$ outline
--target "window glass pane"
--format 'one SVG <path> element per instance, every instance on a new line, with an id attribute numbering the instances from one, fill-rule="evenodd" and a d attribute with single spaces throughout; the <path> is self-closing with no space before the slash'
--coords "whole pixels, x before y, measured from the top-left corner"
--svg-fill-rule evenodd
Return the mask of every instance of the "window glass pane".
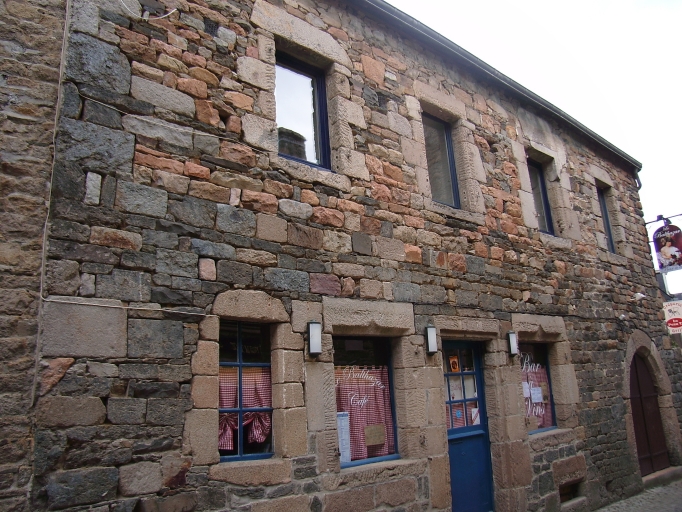
<path id="1" fill-rule="evenodd" d="M 467 414 L 467 425 L 480 425 L 480 411 L 477 400 L 472 402 L 466 402 Z"/>
<path id="2" fill-rule="evenodd" d="M 453 206 L 455 206 L 455 200 L 452 179 L 451 164 L 447 149 L 446 136 L 447 136 L 446 125 L 428 116 L 423 116 L 423 121 L 427 161 L 428 170 L 431 189 L 433 199 L 439 202 Z"/>
<path id="3" fill-rule="evenodd" d="M 461 362 L 460 360 L 461 371 L 466 372 L 470 372 L 475 370 L 474 365 L 473 353 L 471 349 L 462 349 L 458 352 L 460 352 Z"/>
<path id="4" fill-rule="evenodd" d="M 272 452 L 272 443 L 271 439 L 272 435 L 272 413 L 268 411 L 266 412 L 247 412 L 243 413 L 243 433 L 244 437 L 243 444 L 243 454 L 264 453 Z"/>
<path id="5" fill-rule="evenodd" d="M 242 377 L 241 381 L 242 389 L 242 409 L 272 407 L 271 377 L 270 367 L 242 367 Z"/>
<path id="6" fill-rule="evenodd" d="M 541 169 L 529 162 L 528 167 L 530 178 L 533 197 L 540 231 L 549 232 L 549 229 L 546 209 L 545 211 L 544 186 L 542 180 L 544 180 L 544 176 Z"/>
<path id="7" fill-rule="evenodd" d="M 238 367 L 231 367 L 221 366 L 219 369 L 219 408 L 238 408 Z"/>
<path id="8" fill-rule="evenodd" d="M 236 363 L 238 360 L 238 324 L 235 322 L 220 322 L 220 337 L 219 358 L 220 362 L 232 362 Z"/>
<path id="9" fill-rule="evenodd" d="M 456 404 L 452 404 L 452 426 L 449 428 L 455 428 L 462 427 L 466 426 L 466 420 L 464 404 L 462 403 L 458 403 Z"/>
<path id="10" fill-rule="evenodd" d="M 477 391 L 476 386 L 475 375 L 463 375 L 465 397 L 468 399 L 477 397 Z"/>
<path id="11" fill-rule="evenodd" d="M 608 250 L 613 253 L 615 253 L 615 247 L 613 239 L 611 225 L 606 200 L 606 194 L 605 190 L 601 188 L 597 188 L 597 190 L 600 207 L 604 230 L 607 243 Z"/>
<path id="12" fill-rule="evenodd" d="M 334 362 L 337 411 L 337 422 L 342 463 L 395 454 L 395 435 L 389 374 L 389 343 L 383 340 L 334 338 Z"/>
<path id="13" fill-rule="evenodd" d="M 276 102 L 276 121 L 278 126 L 279 144 L 279 152 L 283 154 L 309 161 L 321 165 L 320 157 L 318 149 L 314 95 L 314 81 L 311 77 L 281 65 L 276 65 L 276 86 L 275 90 Z"/>
<path id="14" fill-rule="evenodd" d="M 243 362 L 252 363 L 270 363 L 269 330 L 268 326 L 255 325 L 249 324 L 242 324 L 242 356 Z"/>
<path id="15" fill-rule="evenodd" d="M 452 373 L 453 371 L 451 368 L 451 362 L 456 362 L 456 366 L 459 367 L 459 353 L 457 349 L 448 348 L 443 346 L 443 369 L 444 373 Z"/>
<path id="16" fill-rule="evenodd" d="M 462 371 L 461 367 L 461 363 L 460 352 L 462 351 L 457 350 L 453 350 L 448 352 L 444 360 L 445 368 L 445 373 L 458 373 Z"/>
<path id="17" fill-rule="evenodd" d="M 551 391 L 547 367 L 548 361 L 546 344 L 519 344 L 520 358 L 522 370 L 522 382 L 526 417 L 532 420 L 530 430 L 550 427 L 554 425 L 552 407 Z"/>
<path id="18" fill-rule="evenodd" d="M 449 382 L 449 394 L 450 400 L 460 400 L 464 399 L 464 396 L 462 386 L 461 377 L 457 376 L 451 376 L 446 378 Z"/>

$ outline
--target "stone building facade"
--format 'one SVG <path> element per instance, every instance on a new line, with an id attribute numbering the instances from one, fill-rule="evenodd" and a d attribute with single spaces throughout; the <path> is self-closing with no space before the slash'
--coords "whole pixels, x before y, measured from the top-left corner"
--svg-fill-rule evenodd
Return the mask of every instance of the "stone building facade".
<path id="1" fill-rule="evenodd" d="M 641 447 L 631 391 L 633 360 L 642 358 L 653 380 L 669 464 L 682 465 L 682 351 L 665 333 L 638 192 L 640 164 L 555 107 L 380 0 L 163 0 L 75 0 L 68 2 L 4 2 L 4 30 L 2 138 L 3 218 L 0 245 L 3 278 L 0 500 L 2 510 L 190 511 L 199 510 L 277 511 L 456 510 L 467 492 L 453 476 L 468 464 L 455 457 L 458 432 L 483 432 L 484 453 L 470 467 L 481 465 L 494 510 L 590 510 L 642 490 Z M 343 463 L 338 393 L 342 353 L 359 345 L 383 354 L 388 396 L 385 432 L 365 428 L 362 449 L 389 443 L 386 455 Z M 279 64 L 291 58 L 302 76 L 312 77 L 318 162 L 282 154 L 277 130 L 282 94 Z M 246 379 L 248 350 L 233 363 L 227 352 L 245 345 L 241 329 L 258 329 L 259 375 L 267 375 L 269 400 L 225 407 L 230 370 Z M 443 129 L 457 204 L 444 202 L 426 122 Z M 230 414 L 259 419 L 267 439 L 227 447 L 223 422 Z M 548 382 L 529 387 L 522 357 L 511 353 L 510 330 L 524 349 L 541 352 Z M 321 324 L 321 351 L 310 354 L 310 322 Z M 527 409 L 546 403 L 549 427 Z M 436 328 L 436 351 L 427 346 L 427 326 Z M 460 403 L 445 378 L 459 382 Z M 292 132 L 299 147 L 306 137 Z"/>

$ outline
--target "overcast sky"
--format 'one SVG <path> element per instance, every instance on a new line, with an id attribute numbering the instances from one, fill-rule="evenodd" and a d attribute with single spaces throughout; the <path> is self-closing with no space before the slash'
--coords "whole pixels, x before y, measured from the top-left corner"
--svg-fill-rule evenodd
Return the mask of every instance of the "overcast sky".
<path id="1" fill-rule="evenodd" d="M 677 156 L 679 125 L 682 120 L 682 91 L 680 86 L 682 47 L 679 25 L 682 19 L 682 0 L 574 0 L 567 2 L 524 0 L 513 2 L 509 0 L 387 0 L 393 5 L 435 30 L 503 73 L 552 103 L 642 163 L 641 180 L 644 186 L 640 192 L 646 222 L 656 219 L 657 215 L 672 216 L 682 213 L 682 172 Z M 674 293 L 682 293 L 682 270 L 668 274 L 669 289 Z M 650 234 L 663 223 L 650 224 Z M 672 222 L 682 227 L 682 216 Z"/>

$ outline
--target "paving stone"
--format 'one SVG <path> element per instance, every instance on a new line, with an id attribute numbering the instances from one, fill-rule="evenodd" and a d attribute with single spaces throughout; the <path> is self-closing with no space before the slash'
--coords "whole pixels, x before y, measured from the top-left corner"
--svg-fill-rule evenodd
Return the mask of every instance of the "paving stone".
<path id="1" fill-rule="evenodd" d="M 145 320 L 129 319 L 128 324 L 128 356 L 133 358 L 142 357 L 153 357 L 176 358 L 182 357 L 184 340 L 182 322 L 169 320 Z"/>

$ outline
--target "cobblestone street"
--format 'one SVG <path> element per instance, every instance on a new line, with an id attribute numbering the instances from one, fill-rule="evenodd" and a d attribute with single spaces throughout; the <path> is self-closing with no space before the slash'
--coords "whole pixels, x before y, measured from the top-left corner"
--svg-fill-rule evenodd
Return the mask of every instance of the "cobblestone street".
<path id="1" fill-rule="evenodd" d="M 667 485 L 647 490 L 633 497 L 600 509 L 596 512 L 647 512 L 651 511 L 662 512 L 682 512 L 682 479 Z"/>

